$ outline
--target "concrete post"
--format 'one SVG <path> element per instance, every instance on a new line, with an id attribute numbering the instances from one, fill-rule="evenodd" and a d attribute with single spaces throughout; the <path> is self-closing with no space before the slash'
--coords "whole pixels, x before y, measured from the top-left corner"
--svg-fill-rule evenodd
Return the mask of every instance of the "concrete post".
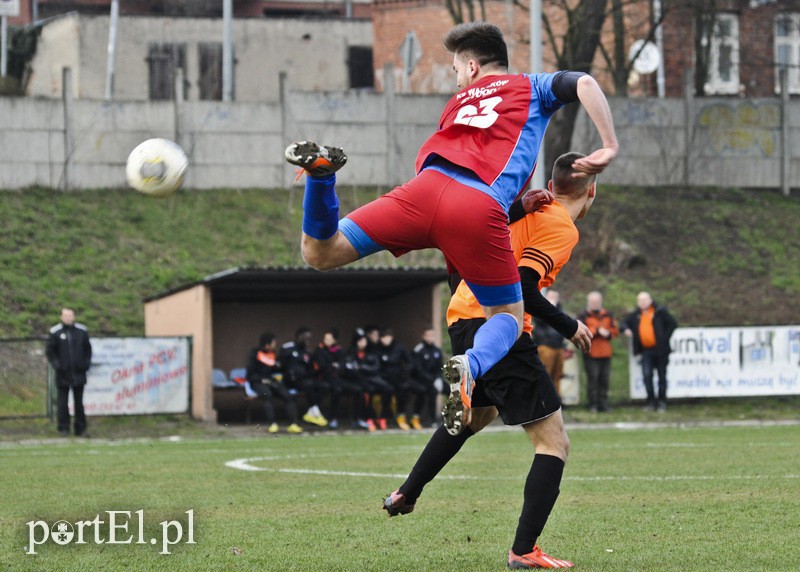
<path id="1" fill-rule="evenodd" d="M 397 151 L 395 142 L 396 134 L 396 118 L 395 114 L 396 98 L 394 71 L 394 66 L 390 63 L 386 63 L 384 67 L 384 90 L 386 121 L 386 168 L 387 182 L 389 186 L 393 186 L 397 184 L 397 177 L 395 172 L 396 158 Z"/>
<path id="2" fill-rule="evenodd" d="M 782 194 L 787 197 L 790 195 L 790 180 L 789 182 L 790 169 L 791 151 L 789 147 L 789 122 L 788 113 L 789 98 L 788 75 L 788 69 L 784 67 L 779 70 L 779 80 L 781 101 L 780 105 L 781 113 L 780 142 L 781 155 L 780 156 L 780 181 Z"/>
<path id="3" fill-rule="evenodd" d="M 290 136 L 289 131 L 289 112 L 288 108 L 289 104 L 288 77 L 286 70 L 279 72 L 279 96 L 281 115 L 281 133 L 282 145 L 288 145 Z M 292 187 L 291 171 L 284 167 L 282 179 L 284 187 Z"/>
<path id="4" fill-rule="evenodd" d="M 61 185 L 62 190 L 69 190 L 71 182 L 70 179 L 73 161 L 74 143 L 74 106 L 72 88 L 72 80 L 71 69 L 65 66 L 62 70 L 62 95 L 64 118 L 64 164 Z"/>
<path id="5" fill-rule="evenodd" d="M 183 68 L 177 67 L 175 73 L 174 82 L 174 142 L 183 147 L 181 140 L 183 130 L 182 123 L 182 116 L 184 101 L 184 72 Z"/>
<path id="6" fill-rule="evenodd" d="M 694 127 L 693 123 L 694 93 L 693 81 L 694 69 L 690 67 L 684 74 L 684 135 L 685 143 L 683 173 L 683 187 L 689 188 L 691 181 L 693 131 Z"/>

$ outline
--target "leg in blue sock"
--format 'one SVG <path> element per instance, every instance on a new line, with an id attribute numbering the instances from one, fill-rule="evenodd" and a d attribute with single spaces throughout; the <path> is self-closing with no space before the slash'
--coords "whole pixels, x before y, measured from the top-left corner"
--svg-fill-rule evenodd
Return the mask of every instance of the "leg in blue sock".
<path id="1" fill-rule="evenodd" d="M 516 319 L 510 314 L 500 313 L 494 315 L 479 328 L 475 335 L 473 347 L 466 351 L 469 361 L 471 371 L 475 380 L 486 372 L 499 361 L 502 357 L 506 355 L 517 339 L 518 327 Z"/>
<path id="2" fill-rule="evenodd" d="M 338 231 L 339 209 L 339 201 L 335 191 L 336 174 L 331 174 L 321 178 L 307 177 L 305 193 L 303 203 L 303 218 L 302 227 L 304 233 L 318 240 L 325 240 L 331 238 Z"/>

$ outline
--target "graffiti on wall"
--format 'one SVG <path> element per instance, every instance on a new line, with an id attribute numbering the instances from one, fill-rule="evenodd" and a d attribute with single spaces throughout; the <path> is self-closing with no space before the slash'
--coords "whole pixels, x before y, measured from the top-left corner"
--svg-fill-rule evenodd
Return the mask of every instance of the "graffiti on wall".
<path id="1" fill-rule="evenodd" d="M 767 157 L 775 156 L 780 129 L 780 106 L 776 103 L 759 103 L 745 102 L 737 104 L 717 103 L 705 106 L 701 110 L 698 117 L 698 125 L 706 131 L 709 145 L 718 154 L 741 154 L 745 155 L 758 154 Z"/>

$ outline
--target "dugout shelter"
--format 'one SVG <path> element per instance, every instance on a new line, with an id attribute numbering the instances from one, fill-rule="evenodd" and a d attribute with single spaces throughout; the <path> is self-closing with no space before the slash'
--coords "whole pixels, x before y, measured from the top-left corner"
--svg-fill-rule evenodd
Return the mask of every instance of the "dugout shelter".
<path id="1" fill-rule="evenodd" d="M 345 348 L 349 347 L 353 330 L 366 324 L 392 327 L 397 340 L 409 349 L 416 345 L 425 327 L 432 327 L 441 341 L 443 316 L 441 284 L 448 278 L 444 268 L 408 267 L 404 268 L 370 267 L 345 268 L 323 273 L 306 267 L 236 267 L 144 299 L 145 336 L 192 336 L 191 414 L 195 419 L 216 421 L 217 416 L 213 406 L 212 369 L 217 368 L 226 371 L 245 366 L 248 351 L 257 344 L 258 336 L 266 330 L 276 334 L 279 344 L 292 340 L 297 327 L 306 326 L 312 329 L 315 345 L 328 328 L 337 328 L 340 333 L 340 342 Z"/>

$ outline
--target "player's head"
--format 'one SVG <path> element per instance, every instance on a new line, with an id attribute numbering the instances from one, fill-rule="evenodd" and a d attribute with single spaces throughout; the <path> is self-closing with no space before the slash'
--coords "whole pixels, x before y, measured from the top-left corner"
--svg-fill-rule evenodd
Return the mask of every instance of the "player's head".
<path id="1" fill-rule="evenodd" d="M 444 40 L 445 49 L 454 54 L 453 68 L 457 76 L 457 84 L 459 88 L 464 88 L 482 77 L 484 72 L 493 71 L 506 72 L 508 67 L 508 56 L 507 47 L 501 31 L 497 26 L 481 21 L 459 24 L 450 30 Z"/>
<path id="2" fill-rule="evenodd" d="M 376 325 L 372 324 L 368 324 L 363 328 L 368 339 L 371 344 L 378 344 L 380 337 L 380 328 Z"/>
<path id="3" fill-rule="evenodd" d="M 573 176 L 578 172 L 572 167 L 575 160 L 585 157 L 585 155 L 575 152 L 568 152 L 557 158 L 553 166 L 552 177 L 549 185 L 550 189 L 557 197 L 561 197 L 574 202 L 583 201 L 583 207 L 576 218 L 583 218 L 591 206 L 595 197 L 596 189 L 596 174 L 588 175 L 579 177 Z"/>
<path id="4" fill-rule="evenodd" d="M 276 345 L 276 338 L 274 334 L 270 332 L 266 332 L 261 334 L 259 338 L 259 347 L 264 348 L 274 348 Z"/>
<path id="5" fill-rule="evenodd" d="M 434 344 L 436 340 L 435 335 L 433 328 L 426 328 L 423 332 L 422 339 L 425 343 L 430 344 Z"/>
<path id="6" fill-rule="evenodd" d="M 351 342 L 351 346 L 360 349 L 364 349 L 368 343 L 368 339 L 365 330 L 359 327 L 354 330 Z"/>
<path id="7" fill-rule="evenodd" d="M 392 328 L 384 327 L 380 332 L 380 343 L 385 346 L 391 346 L 394 340 L 394 334 Z"/>
<path id="8" fill-rule="evenodd" d="M 295 342 L 298 346 L 303 347 L 310 347 L 310 344 L 312 336 L 312 332 L 310 328 L 303 326 L 297 329 L 295 333 Z"/>

